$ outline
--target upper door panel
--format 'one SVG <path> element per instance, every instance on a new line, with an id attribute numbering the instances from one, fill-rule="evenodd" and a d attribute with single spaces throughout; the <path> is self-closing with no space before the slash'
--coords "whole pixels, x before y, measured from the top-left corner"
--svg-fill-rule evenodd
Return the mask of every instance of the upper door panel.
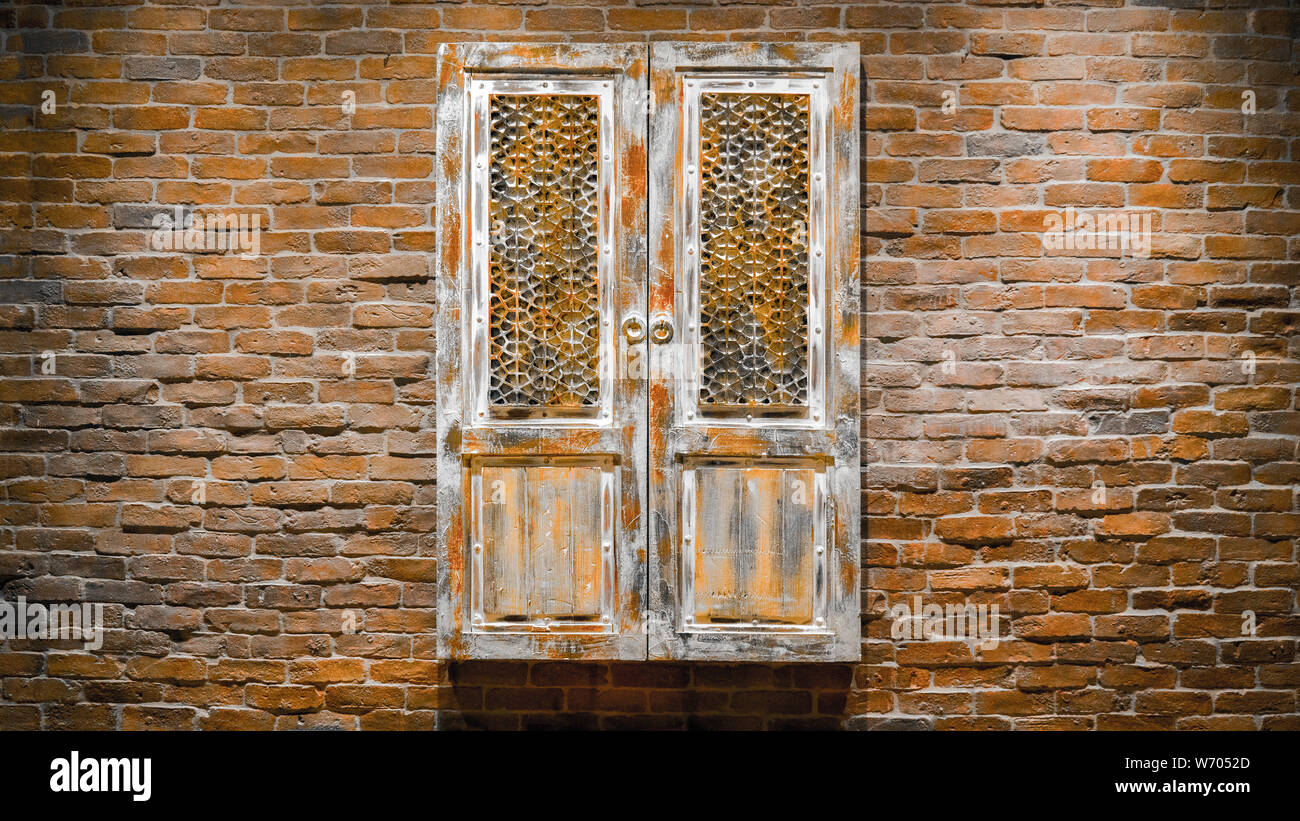
<path id="1" fill-rule="evenodd" d="M 634 371 L 645 345 L 618 332 L 625 322 L 645 315 L 645 48 L 637 45 L 453 44 L 440 49 L 438 116 L 438 605 L 439 651 L 443 657 L 510 658 L 644 658 L 641 622 L 645 592 L 645 404 L 643 379 Z"/>
<path id="2" fill-rule="evenodd" d="M 651 350 L 651 609 L 649 653 L 651 658 L 848 660 L 859 658 L 858 247 L 858 52 L 855 44 L 688 44 L 652 43 L 650 216 L 651 234 L 650 307 L 653 327 L 668 328 Z"/>

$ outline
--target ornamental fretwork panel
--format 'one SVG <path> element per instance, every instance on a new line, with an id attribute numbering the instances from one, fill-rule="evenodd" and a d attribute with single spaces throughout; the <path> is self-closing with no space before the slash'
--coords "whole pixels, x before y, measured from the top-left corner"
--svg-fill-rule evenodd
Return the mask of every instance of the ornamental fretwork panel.
<path id="1" fill-rule="evenodd" d="M 599 138 L 599 100 L 594 95 L 494 95 L 490 97 L 489 239 L 490 405 L 526 408 L 573 408 L 596 405 L 599 400 L 599 349 L 600 317 L 597 293 Z"/>
<path id="2" fill-rule="evenodd" d="M 748 413 L 758 406 L 769 412 L 808 404 L 808 343 L 809 259 L 808 236 L 809 165 L 808 161 L 809 99 L 807 95 L 704 93 L 700 103 L 700 267 L 701 379 L 699 403 L 703 412 Z"/>

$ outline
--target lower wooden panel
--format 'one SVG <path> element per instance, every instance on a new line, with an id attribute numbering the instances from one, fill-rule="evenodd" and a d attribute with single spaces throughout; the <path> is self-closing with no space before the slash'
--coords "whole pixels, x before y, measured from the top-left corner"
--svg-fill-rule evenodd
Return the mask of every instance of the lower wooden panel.
<path id="1" fill-rule="evenodd" d="M 826 632 L 827 480 L 823 465 L 800 459 L 704 459 L 686 459 L 681 470 L 681 519 L 680 622 L 677 629 L 683 633 L 793 633 L 811 635 Z"/>
<path id="2" fill-rule="evenodd" d="M 442 658 L 553 659 L 644 659 L 646 642 L 639 617 L 643 604 L 636 587 L 645 583 L 628 558 L 635 555 L 639 512 L 626 501 L 637 496 L 621 457 L 610 452 L 580 455 L 474 455 L 462 461 L 460 493 L 465 528 L 443 534 L 450 548 L 445 559 L 459 569 L 447 577 L 464 581 L 448 586 L 439 650 Z"/>
<path id="3" fill-rule="evenodd" d="M 606 631 L 612 629 L 617 467 L 608 462 L 567 459 L 538 464 L 534 460 L 504 459 L 475 462 L 470 479 L 471 520 L 470 617 L 473 630 Z"/>
<path id="4" fill-rule="evenodd" d="M 695 510 L 698 518 L 693 538 L 688 530 L 683 548 L 694 552 L 694 607 L 690 610 L 695 625 L 775 623 L 812 626 L 814 615 L 814 470 L 804 468 L 741 467 L 699 467 L 692 471 Z"/>

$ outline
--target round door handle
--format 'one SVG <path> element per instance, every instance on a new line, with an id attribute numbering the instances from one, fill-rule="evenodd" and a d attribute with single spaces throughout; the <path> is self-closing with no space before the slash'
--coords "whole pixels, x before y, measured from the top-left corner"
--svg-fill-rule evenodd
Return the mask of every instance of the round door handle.
<path id="1" fill-rule="evenodd" d="M 636 344 L 645 340 L 646 336 L 646 328 L 644 320 L 640 315 L 632 314 L 625 319 L 622 324 L 622 331 L 627 341 L 632 344 Z"/>
<path id="2" fill-rule="evenodd" d="M 674 331 L 671 319 L 666 315 L 658 315 L 652 322 L 650 330 L 651 339 L 658 344 L 662 344 L 666 343 L 672 339 Z"/>

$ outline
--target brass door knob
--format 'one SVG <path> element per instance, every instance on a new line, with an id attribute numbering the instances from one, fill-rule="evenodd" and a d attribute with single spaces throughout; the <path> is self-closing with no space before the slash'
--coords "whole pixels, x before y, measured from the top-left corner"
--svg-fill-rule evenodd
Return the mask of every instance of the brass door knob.
<path id="1" fill-rule="evenodd" d="M 658 344 L 662 344 L 666 343 L 672 339 L 674 332 L 673 325 L 670 317 L 666 314 L 659 314 L 653 319 L 650 330 L 651 339 Z"/>
<path id="2" fill-rule="evenodd" d="M 636 344 L 645 340 L 646 336 L 646 328 L 644 320 L 639 314 L 631 314 L 622 323 L 622 331 L 627 341 L 632 344 Z"/>

